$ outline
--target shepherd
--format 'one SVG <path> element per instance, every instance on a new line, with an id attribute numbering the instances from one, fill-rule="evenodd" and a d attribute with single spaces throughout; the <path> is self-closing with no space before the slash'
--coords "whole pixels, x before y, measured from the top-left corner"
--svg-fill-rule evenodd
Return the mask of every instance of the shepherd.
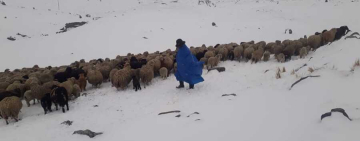
<path id="1" fill-rule="evenodd" d="M 203 82 L 204 80 L 201 75 L 202 75 L 202 70 L 204 62 L 200 61 L 198 61 L 196 57 L 192 54 L 188 47 L 185 45 L 185 41 L 181 39 L 177 39 L 176 43 L 177 53 L 176 58 L 177 66 L 177 70 L 175 74 L 176 79 L 180 82 L 180 85 L 175 88 L 181 89 L 179 88 L 184 88 L 184 82 L 188 83 L 189 85 L 189 89 L 194 89 L 194 85 L 198 83 Z"/>

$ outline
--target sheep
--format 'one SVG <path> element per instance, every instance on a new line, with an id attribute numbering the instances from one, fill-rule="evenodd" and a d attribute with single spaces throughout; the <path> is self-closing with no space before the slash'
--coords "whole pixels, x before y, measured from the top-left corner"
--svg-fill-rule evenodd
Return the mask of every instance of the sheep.
<path id="1" fill-rule="evenodd" d="M 110 78 L 110 82 L 113 83 L 114 74 L 120 69 L 115 68 L 110 71 L 110 76 L 109 74 Z"/>
<path id="2" fill-rule="evenodd" d="M 260 47 L 264 49 L 266 45 L 266 42 L 265 41 L 261 41 L 255 44 L 259 47 Z"/>
<path id="3" fill-rule="evenodd" d="M 169 71 L 167 75 L 168 76 L 170 71 L 171 71 L 173 67 L 173 62 L 174 64 L 173 60 L 174 59 L 172 59 L 168 56 L 164 56 L 166 57 L 160 57 L 161 65 L 161 67 L 163 67 L 167 68 L 168 72 Z M 160 72 L 160 69 L 159 70 Z"/>
<path id="4" fill-rule="evenodd" d="M 244 57 L 246 60 L 247 61 L 252 58 L 252 53 L 254 52 L 254 48 L 253 47 L 249 47 L 245 49 L 244 52 Z"/>
<path id="5" fill-rule="evenodd" d="M 292 41 L 290 40 L 285 40 L 281 43 L 285 46 L 286 46 L 290 45 Z"/>
<path id="6" fill-rule="evenodd" d="M 124 68 L 117 71 L 115 73 L 113 77 L 112 83 L 114 87 L 116 87 L 119 91 L 119 88 L 123 90 L 125 90 L 128 85 L 131 81 L 132 77 L 132 73 L 131 68 L 129 64 L 125 64 L 125 67 Z"/>
<path id="7" fill-rule="evenodd" d="M 264 52 L 263 48 L 260 47 L 260 48 L 253 52 L 252 55 L 252 59 L 251 57 L 252 63 L 255 62 L 256 63 L 261 60 L 262 57 Z"/>
<path id="8" fill-rule="evenodd" d="M 200 59 L 200 62 L 204 62 L 204 66 L 203 66 L 204 68 L 205 64 L 207 64 L 208 60 L 209 59 L 204 57 Z"/>
<path id="9" fill-rule="evenodd" d="M 197 53 L 196 49 L 194 47 L 190 47 L 190 50 L 193 55 L 196 55 Z"/>
<path id="10" fill-rule="evenodd" d="M 19 120 L 18 116 L 20 111 L 22 107 L 22 103 L 20 99 L 21 98 L 15 97 L 17 96 L 13 96 L 11 97 L 7 97 L 0 101 L 0 109 L 1 117 L 5 119 L 7 125 L 8 123 L 9 125 L 8 119 L 9 117 L 13 118 L 17 123 Z"/>
<path id="11" fill-rule="evenodd" d="M 265 62 L 269 60 L 270 58 L 270 52 L 269 51 L 265 51 L 263 57 L 263 61 L 265 61 Z"/>
<path id="12" fill-rule="evenodd" d="M 199 60 L 204 57 L 207 51 L 208 50 L 202 50 L 198 52 L 197 52 L 195 56 L 197 59 L 198 60 Z"/>
<path id="13" fill-rule="evenodd" d="M 23 97 L 25 90 L 25 85 L 20 83 L 20 81 L 15 81 L 15 82 L 9 85 L 6 89 L 6 91 L 9 91 L 16 92 L 19 97 Z"/>
<path id="14" fill-rule="evenodd" d="M 168 69 L 166 67 L 162 67 L 161 69 L 160 67 L 159 73 L 160 71 L 160 75 L 162 79 L 166 79 L 168 75 Z"/>
<path id="15" fill-rule="evenodd" d="M 141 90 L 140 81 L 138 77 L 134 76 L 132 76 L 133 85 L 133 89 L 135 89 L 135 91 L 140 90 Z"/>
<path id="16" fill-rule="evenodd" d="M 267 43 L 264 48 L 265 51 L 270 51 L 271 52 L 274 45 L 276 45 L 276 43 L 274 42 L 269 42 L 271 43 Z"/>
<path id="17" fill-rule="evenodd" d="M 285 62 L 287 60 L 291 60 L 291 56 L 293 56 L 295 52 L 295 44 L 291 44 L 286 47 L 285 48 L 282 53 L 285 55 Z"/>
<path id="18" fill-rule="evenodd" d="M 300 51 L 300 57 L 301 59 L 305 58 L 306 54 L 307 56 L 308 50 L 307 52 L 307 47 L 302 47 Z"/>
<path id="19" fill-rule="evenodd" d="M 214 57 L 215 55 L 214 51 L 207 51 L 204 56 L 206 58 Z M 201 60 L 201 59 L 200 58 L 200 60 Z"/>
<path id="20" fill-rule="evenodd" d="M 92 69 L 88 71 L 87 78 L 89 83 L 92 84 L 93 87 L 98 87 L 102 84 L 103 80 L 103 78 L 102 73 L 98 70 L 96 70 Z"/>
<path id="21" fill-rule="evenodd" d="M 5 90 L 10 84 L 11 83 L 5 82 L 0 82 L 0 89 L 4 89 Z"/>
<path id="22" fill-rule="evenodd" d="M 67 67 L 65 71 L 63 72 L 59 72 L 54 75 L 54 80 L 56 80 L 61 83 L 67 81 L 67 79 L 71 77 L 72 68 L 71 67 Z"/>
<path id="23" fill-rule="evenodd" d="M 221 60 L 224 61 L 226 61 L 228 56 L 228 49 L 224 47 L 222 47 L 219 49 L 219 53 L 217 54 L 221 54 L 222 58 Z"/>
<path id="24" fill-rule="evenodd" d="M 40 74 L 40 76 L 38 78 L 41 84 L 45 84 L 44 83 L 52 81 L 54 78 L 54 74 L 51 73 L 49 69 L 48 71 L 46 71 Z"/>
<path id="25" fill-rule="evenodd" d="M 154 73 L 155 74 L 159 74 L 159 69 L 161 68 L 161 64 L 160 57 L 156 57 L 158 58 L 153 59 L 154 63 L 153 69 Z"/>
<path id="26" fill-rule="evenodd" d="M 81 67 L 79 68 L 72 69 L 71 73 L 70 78 L 73 77 L 77 80 L 79 79 L 79 75 L 81 74 L 85 74 L 86 77 L 86 73 L 84 69 L 82 68 L 84 67 Z"/>
<path id="27" fill-rule="evenodd" d="M 214 47 L 212 46 L 210 46 L 206 49 L 209 51 L 214 51 Z"/>
<path id="28" fill-rule="evenodd" d="M 219 54 L 214 57 L 210 57 L 208 60 L 207 65 L 207 69 L 214 68 L 212 67 L 217 66 L 220 61 L 222 57 L 222 56 L 223 55 Z"/>
<path id="29" fill-rule="evenodd" d="M 15 96 L 20 98 L 20 95 L 18 93 L 11 91 L 7 91 L 3 90 L 5 91 L 0 92 L 0 101 L 7 97 Z"/>
<path id="30" fill-rule="evenodd" d="M 276 58 L 278 61 L 278 62 L 283 63 L 285 62 L 285 55 L 282 53 L 281 53 L 277 55 Z"/>
<path id="31" fill-rule="evenodd" d="M 143 84 L 144 82 L 144 87 L 145 89 L 146 85 L 150 85 L 149 84 L 152 80 L 154 78 L 154 74 L 153 70 L 155 62 L 154 61 L 150 61 L 149 63 L 148 61 L 148 64 L 144 66 L 140 69 L 140 78 L 142 82 Z"/>
<path id="32" fill-rule="evenodd" d="M 49 81 L 51 82 L 44 83 L 42 86 L 46 89 L 50 89 L 51 91 L 52 86 L 56 85 L 60 85 L 61 84 L 57 81 Z"/>
<path id="33" fill-rule="evenodd" d="M 308 46 L 308 40 L 305 34 L 304 38 L 300 38 L 299 40 L 302 44 L 304 46 Z"/>
<path id="34" fill-rule="evenodd" d="M 243 54 L 244 50 L 243 46 L 239 45 L 240 46 L 236 46 L 234 49 L 234 59 L 238 60 L 240 63 L 241 58 Z"/>
<path id="35" fill-rule="evenodd" d="M 78 84 L 74 84 L 73 87 L 72 94 L 77 98 L 80 96 L 81 90 L 80 86 Z"/>
<path id="36" fill-rule="evenodd" d="M 324 32 L 322 35 L 322 41 L 323 43 L 321 44 L 325 45 L 329 43 L 330 41 L 330 43 L 334 41 L 336 32 L 338 31 L 336 30 L 338 29 L 334 28 L 329 31 Z"/>
<path id="37" fill-rule="evenodd" d="M 293 55 L 299 55 L 300 54 L 300 50 L 303 46 L 302 42 L 298 40 L 295 40 L 291 42 L 290 45 L 293 46 L 295 51 L 294 51 Z"/>
<path id="38" fill-rule="evenodd" d="M 284 47 L 281 45 L 274 45 L 272 49 L 272 53 L 276 56 L 275 57 L 283 51 Z"/>
<path id="39" fill-rule="evenodd" d="M 341 26 L 339 29 L 338 27 L 335 35 L 334 41 L 341 39 L 341 37 L 346 35 L 350 30 L 349 29 L 347 26 Z"/>
<path id="40" fill-rule="evenodd" d="M 321 34 L 319 35 L 313 35 L 309 36 L 308 41 L 308 45 L 314 50 L 315 50 L 321 46 L 322 44 L 322 39 Z"/>
<path id="41" fill-rule="evenodd" d="M 56 109 L 57 110 L 58 110 L 58 106 L 59 104 L 61 108 L 62 106 L 62 110 L 64 114 L 65 112 L 65 107 L 64 109 L 65 105 L 67 107 L 67 111 L 69 111 L 68 98 L 67 90 L 63 87 L 60 87 L 54 86 L 51 95 L 52 102 L 54 102 Z"/>
<path id="42" fill-rule="evenodd" d="M 46 88 L 43 86 L 38 84 L 34 84 L 34 82 L 31 86 L 31 89 L 25 92 L 24 97 L 24 98 L 26 102 L 28 107 L 30 107 L 30 101 L 33 100 L 34 100 L 34 105 L 36 100 L 40 101 L 43 96 L 47 93 L 51 92 L 51 89 Z"/>
<path id="43" fill-rule="evenodd" d="M 82 92 L 86 90 L 87 81 L 86 80 L 86 76 L 85 78 L 84 74 L 81 74 L 79 75 L 78 84 L 80 88 L 80 92 Z"/>
<path id="44" fill-rule="evenodd" d="M 234 60 L 234 50 L 229 50 L 227 58 L 232 61 Z"/>
<path id="45" fill-rule="evenodd" d="M 73 77 L 71 78 L 70 78 L 66 81 L 60 84 L 59 86 L 62 87 L 66 88 L 67 92 L 69 98 L 71 98 L 73 93 L 73 86 L 75 83 L 75 78 Z"/>
<path id="46" fill-rule="evenodd" d="M 46 93 L 45 95 L 41 100 L 41 105 L 44 110 L 44 114 L 47 114 L 48 110 L 50 112 L 52 112 L 51 105 L 52 107 L 52 102 L 50 93 Z"/>

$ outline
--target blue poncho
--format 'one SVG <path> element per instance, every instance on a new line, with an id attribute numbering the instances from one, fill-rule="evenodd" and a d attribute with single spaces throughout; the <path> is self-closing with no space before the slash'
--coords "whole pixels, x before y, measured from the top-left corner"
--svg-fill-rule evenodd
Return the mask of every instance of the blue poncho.
<path id="1" fill-rule="evenodd" d="M 177 80 L 186 82 L 190 84 L 196 84 L 204 81 L 205 80 L 201 77 L 202 73 L 202 70 L 204 62 L 199 62 L 196 58 L 190 51 L 188 47 L 184 44 L 183 46 L 179 48 L 176 56 L 177 68 L 177 70 L 175 74 Z"/>

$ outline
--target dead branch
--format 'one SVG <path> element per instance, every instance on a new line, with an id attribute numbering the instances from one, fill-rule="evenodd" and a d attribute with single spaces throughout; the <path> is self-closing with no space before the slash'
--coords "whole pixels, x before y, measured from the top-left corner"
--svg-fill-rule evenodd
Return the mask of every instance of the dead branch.
<path id="1" fill-rule="evenodd" d="M 312 76 L 311 75 L 309 76 L 303 77 L 291 85 L 290 89 L 289 89 L 290 91 L 293 87 L 294 86 L 298 83 L 305 79 L 306 79 L 310 77 L 320 77 L 320 75 Z"/>
<path id="2" fill-rule="evenodd" d="M 160 115 L 172 113 L 180 113 L 180 111 L 179 110 L 175 110 L 173 111 L 164 112 L 157 114 Z"/>

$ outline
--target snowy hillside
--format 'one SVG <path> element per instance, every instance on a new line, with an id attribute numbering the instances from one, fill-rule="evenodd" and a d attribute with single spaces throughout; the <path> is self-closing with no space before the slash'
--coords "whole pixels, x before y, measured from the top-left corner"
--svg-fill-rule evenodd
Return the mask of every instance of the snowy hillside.
<path id="1" fill-rule="evenodd" d="M 87 140 L 108 141 L 139 141 L 143 140 L 156 141 L 237 141 L 241 140 L 252 141 L 266 140 L 271 141 L 337 141 L 341 140 L 358 141 L 360 137 L 360 97 L 358 87 L 360 83 L 360 66 L 350 71 L 355 61 L 360 58 L 360 39 L 342 39 L 329 45 L 324 46 L 302 59 L 295 57 L 290 62 L 278 63 L 272 56 L 270 61 L 254 64 L 244 62 L 228 61 L 219 64 L 226 68 L 226 72 L 204 71 L 203 75 L 205 82 L 196 85 L 194 90 L 179 90 L 174 88 L 179 84 L 172 74 L 166 81 L 156 77 L 148 88 L 136 92 L 132 90 L 132 84 L 126 91 L 118 91 L 107 83 L 103 84 L 99 90 L 88 86 L 87 95 L 70 102 L 70 110 L 64 114 L 58 111 L 45 115 L 39 103 L 28 108 L 25 103 L 20 115 L 21 121 L 17 122 L 11 121 L 8 126 L 2 118 L 0 122 L 0 140 L 5 141 L 83 141 Z M 346 25 L 354 32 L 360 32 L 359 0 L 329 0 L 328 4 L 321 0 L 239 0 L 231 0 L 213 1 L 215 6 L 198 5 L 196 0 L 179 0 L 175 3 L 170 0 L 89 0 L 60 0 L 60 11 L 56 0 L 6 0 L 6 6 L 0 5 L 0 70 L 30 67 L 37 64 L 41 67 L 66 65 L 81 59 L 113 58 L 117 55 L 125 55 L 130 52 L 135 54 L 145 52 L 163 51 L 170 48 L 174 51 L 175 39 L 180 38 L 185 40 L 188 46 L 214 45 L 218 43 L 242 42 L 250 40 L 272 42 L 276 40 L 295 39 L 331 28 Z M 342 115 L 337 113 L 320 121 L 320 116 L 334 108 L 343 108 L 353 120 L 350 121 Z M 87 24 L 64 33 L 56 34 L 66 23 L 87 21 Z M 84 129 L 105 133 L 92 139 L 85 136 L 73 135 L 74 131 Z M 303 80 L 289 90 L 292 83 L 307 75 L 320 75 L 320 77 Z M 287 71 L 281 74 L 281 79 L 275 79 L 276 69 L 284 67 Z M 180 113 L 162 115 L 158 113 L 180 109 Z M 60 123 L 67 120 L 74 121 L 70 127 Z M 293 34 L 283 34 L 287 28 L 293 29 Z M 308 65 L 291 75 L 292 70 L 296 70 L 304 64 Z M 26 34 L 32 38 L 20 37 L 16 33 Z M 15 41 L 7 40 L 9 36 L 17 37 Z M 313 73 L 308 72 L 309 67 L 316 69 Z M 233 93 L 237 96 L 221 96 Z M 211 26 L 212 21 L 216 23 L 217 27 Z M 92 17 L 85 17 L 88 13 Z M 94 20 L 95 16 L 101 18 Z"/>

